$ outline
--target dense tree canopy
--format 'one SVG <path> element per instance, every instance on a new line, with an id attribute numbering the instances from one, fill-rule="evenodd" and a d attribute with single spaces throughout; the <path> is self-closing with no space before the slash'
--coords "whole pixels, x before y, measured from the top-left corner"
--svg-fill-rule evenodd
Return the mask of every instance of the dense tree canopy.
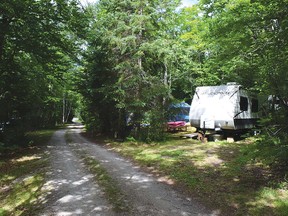
<path id="1" fill-rule="evenodd" d="M 72 115 L 76 103 L 82 108 L 81 115 L 89 131 L 105 133 L 119 137 L 130 135 L 148 140 L 163 138 L 162 126 L 165 121 L 167 106 L 173 101 L 190 101 L 195 88 L 202 85 L 216 85 L 235 81 L 247 88 L 267 96 L 272 95 L 280 102 L 278 112 L 266 113 L 269 124 L 283 125 L 282 134 L 287 135 L 287 127 L 283 126 L 288 118 L 287 109 L 287 36 L 288 24 L 287 15 L 287 0 L 218 0 L 200 0 L 198 4 L 185 8 L 180 8 L 181 1 L 177 0 L 100 0 L 96 3 L 83 8 L 77 0 L 3 0 L 0 4 L 0 123 L 7 122 L 13 119 L 20 119 L 26 128 L 50 126 L 56 123 L 67 122 Z M 83 100 L 79 104 L 79 97 L 75 90 L 81 93 Z"/>
<path id="2" fill-rule="evenodd" d="M 62 111 L 62 100 L 65 89 L 65 85 L 64 74 L 70 72 L 76 58 L 75 51 L 83 33 L 85 23 L 83 10 L 78 5 L 77 1 L 71 0 L 67 1 L 59 0 L 53 1 L 41 0 L 37 1 L 33 0 L 4 0 L 0 2 L 0 108 L 0 118 L 1 128 L 7 126 L 7 131 L 13 124 L 17 124 L 17 129 L 19 129 L 19 135 L 30 128 L 55 125 L 55 123 L 61 121 Z M 4 136 L 7 143 L 10 136 L 17 137 L 15 126 L 13 126 L 11 135 Z"/>
<path id="3" fill-rule="evenodd" d="M 156 124 L 153 131 L 157 130 L 162 123 L 164 116 L 163 108 L 167 105 L 167 101 L 171 98 L 172 81 L 179 65 L 178 61 L 178 57 L 184 53 L 184 48 L 176 39 L 178 34 L 177 17 L 176 9 L 180 1 L 109 1 L 101 0 L 96 6 L 95 14 L 96 20 L 91 27 L 91 36 L 88 38 L 90 55 L 88 55 L 84 82 L 86 86 L 83 93 L 90 96 L 91 103 L 87 113 L 96 112 L 98 117 L 93 124 L 100 126 L 101 129 L 115 131 L 122 134 L 125 127 L 128 116 L 132 117 L 132 123 L 139 132 L 141 123 L 148 121 L 150 125 Z M 106 110 L 110 110 L 109 114 Z M 91 100 L 97 98 L 98 100 Z"/>
<path id="4" fill-rule="evenodd" d="M 280 100 L 281 111 L 275 116 L 267 114 L 267 110 L 262 111 L 271 119 L 270 124 L 279 124 L 287 134 L 287 127 L 283 126 L 287 118 L 287 79 L 285 79 L 287 64 L 285 60 L 287 56 L 287 19 L 284 15 L 287 11 L 287 1 L 277 1 L 223 0 L 217 1 L 203 0 L 193 7 L 178 9 L 180 1 L 159 1 L 155 0 L 137 2 L 131 1 L 106 1 L 102 0 L 91 9 L 94 14 L 94 19 L 91 23 L 89 32 L 85 71 L 82 82 L 82 92 L 85 96 L 87 120 L 93 129 L 108 132 L 119 131 L 127 126 L 127 116 L 131 116 L 132 123 L 139 131 L 141 123 L 149 123 L 151 129 L 156 121 L 155 129 L 165 121 L 165 107 L 173 100 L 187 100 L 192 98 L 195 87 L 202 85 L 218 85 L 233 81 L 241 84 L 246 88 L 255 91 L 267 99 L 268 95 L 273 95 Z M 158 137 L 161 135 L 154 130 Z"/>
<path id="5" fill-rule="evenodd" d="M 275 117 L 273 115 L 270 124 L 280 124 L 286 134 L 287 132 L 286 122 L 288 117 L 287 90 L 288 82 L 287 77 L 287 36 L 288 30 L 287 26 L 288 20 L 286 14 L 288 9 L 286 0 L 275 1 L 277 0 L 265 1 L 234 0 L 228 1 L 224 0 L 215 2 L 207 0 L 201 0 L 201 6 L 205 19 L 209 26 L 209 31 L 206 32 L 207 43 L 206 43 L 209 53 L 208 57 L 204 64 L 208 73 L 214 71 L 217 75 L 221 82 L 225 82 L 234 80 L 248 88 L 255 90 L 260 94 L 265 95 L 267 100 L 268 95 L 273 95 L 279 99 L 281 108 Z"/>

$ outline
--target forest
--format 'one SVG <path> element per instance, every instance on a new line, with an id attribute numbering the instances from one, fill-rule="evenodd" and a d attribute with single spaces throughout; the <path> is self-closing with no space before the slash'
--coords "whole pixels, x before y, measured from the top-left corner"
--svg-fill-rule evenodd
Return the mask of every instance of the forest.
<path id="1" fill-rule="evenodd" d="M 181 0 L 99 0 L 96 4 L 83 5 L 79 0 L 1 0 L 0 5 L 0 145 L 7 146 L 25 141 L 23 137 L 27 131 L 68 123 L 75 116 L 79 117 L 85 124 L 88 131 L 94 134 L 99 133 L 123 138 L 130 136 L 147 142 L 163 140 L 165 136 L 162 126 L 167 117 L 167 107 L 173 102 L 191 102 L 196 86 L 224 84 L 228 82 L 236 82 L 261 96 L 273 95 L 277 100 L 279 108 L 273 111 L 261 110 L 265 114 L 260 123 L 263 130 L 261 144 L 277 147 L 276 157 L 287 161 L 288 149 L 287 138 L 288 128 L 286 124 L 288 120 L 288 80 L 287 76 L 288 60 L 288 0 L 202 0 L 190 7 L 180 7 Z M 133 113 L 129 126 L 127 124 L 127 115 Z M 141 125 L 149 123 L 149 127 L 144 129 Z"/>

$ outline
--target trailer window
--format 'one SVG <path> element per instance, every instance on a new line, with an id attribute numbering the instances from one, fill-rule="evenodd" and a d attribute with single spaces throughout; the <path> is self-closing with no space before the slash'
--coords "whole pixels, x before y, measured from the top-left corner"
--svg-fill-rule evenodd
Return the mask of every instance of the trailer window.
<path id="1" fill-rule="evenodd" d="M 248 98 L 246 97 L 240 96 L 240 110 L 243 111 L 247 111 L 248 109 Z"/>
<path id="2" fill-rule="evenodd" d="M 252 99 L 252 103 L 251 110 L 253 112 L 258 112 L 258 100 L 256 99 Z"/>

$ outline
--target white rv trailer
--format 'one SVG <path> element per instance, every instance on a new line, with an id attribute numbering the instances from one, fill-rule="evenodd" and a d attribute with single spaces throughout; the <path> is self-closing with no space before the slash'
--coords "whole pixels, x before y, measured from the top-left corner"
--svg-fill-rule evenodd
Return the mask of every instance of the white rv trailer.
<path id="1" fill-rule="evenodd" d="M 251 94 L 246 90 L 242 88 L 242 86 L 235 83 L 227 83 L 227 85 L 213 86 L 207 86 L 197 87 L 190 108 L 189 119 L 191 126 L 195 127 L 200 130 L 206 131 L 207 130 L 212 130 L 219 131 L 223 130 L 232 131 L 239 131 L 247 129 L 250 129 L 254 127 L 259 117 L 258 114 L 258 101 L 257 96 Z"/>

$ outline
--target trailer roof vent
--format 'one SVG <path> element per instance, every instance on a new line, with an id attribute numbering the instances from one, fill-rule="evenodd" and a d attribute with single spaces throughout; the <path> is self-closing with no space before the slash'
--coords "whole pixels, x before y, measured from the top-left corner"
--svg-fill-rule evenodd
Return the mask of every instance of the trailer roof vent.
<path id="1" fill-rule="evenodd" d="M 238 83 L 236 82 L 229 82 L 225 85 L 238 85 Z"/>

